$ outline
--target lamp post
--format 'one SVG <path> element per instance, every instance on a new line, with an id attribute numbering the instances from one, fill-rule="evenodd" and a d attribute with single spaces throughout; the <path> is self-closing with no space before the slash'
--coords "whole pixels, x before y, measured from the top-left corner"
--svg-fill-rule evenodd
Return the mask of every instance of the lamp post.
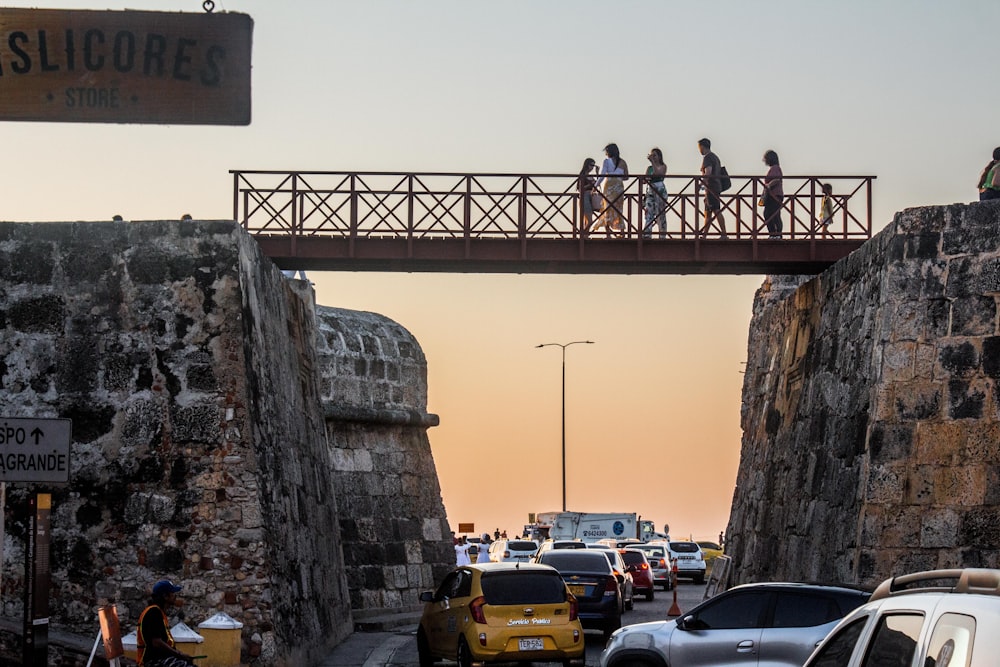
<path id="1" fill-rule="evenodd" d="M 561 427 L 562 439 L 562 450 L 561 454 L 562 462 L 562 511 L 566 512 L 566 412 L 565 408 L 566 386 L 565 379 L 566 357 L 566 348 L 578 344 L 593 344 L 595 341 L 575 341 L 563 344 L 559 343 L 549 343 L 536 345 L 536 349 L 548 346 L 557 346 L 561 348 L 562 356 L 562 423 Z"/>

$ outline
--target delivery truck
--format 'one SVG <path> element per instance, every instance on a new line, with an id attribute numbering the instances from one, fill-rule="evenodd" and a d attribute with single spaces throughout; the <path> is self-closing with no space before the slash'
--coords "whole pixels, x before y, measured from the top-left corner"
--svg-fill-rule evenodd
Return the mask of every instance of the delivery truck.
<path id="1" fill-rule="evenodd" d="M 536 515 L 535 533 L 542 539 L 549 538 L 556 540 L 572 540 L 576 539 L 589 543 L 594 543 L 604 539 L 637 539 L 644 542 L 666 538 L 667 534 L 656 532 L 653 521 L 643 520 L 634 513 L 543 512 Z"/>

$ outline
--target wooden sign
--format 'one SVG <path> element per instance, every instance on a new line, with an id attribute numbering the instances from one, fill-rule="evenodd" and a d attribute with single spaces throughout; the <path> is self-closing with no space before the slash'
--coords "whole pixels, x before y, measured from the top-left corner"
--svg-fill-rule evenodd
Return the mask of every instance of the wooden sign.
<path id="1" fill-rule="evenodd" d="M 461 523 L 460 521 L 458 528 L 459 528 L 458 533 L 471 533 L 475 532 L 474 523 Z"/>
<path id="2" fill-rule="evenodd" d="M 234 13 L 176 13 L 136 11 L 49 10 L 0 8 L 0 120 L 27 121 L 249 125 L 251 116 L 250 79 L 253 22 L 249 15 Z"/>

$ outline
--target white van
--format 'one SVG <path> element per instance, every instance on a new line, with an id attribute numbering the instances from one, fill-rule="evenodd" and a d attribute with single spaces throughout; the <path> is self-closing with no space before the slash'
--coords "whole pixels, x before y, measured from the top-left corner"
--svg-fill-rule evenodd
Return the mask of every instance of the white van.
<path id="1" fill-rule="evenodd" d="M 528 562 L 534 555 L 538 549 L 538 544 L 532 540 L 518 539 L 499 539 L 491 544 L 489 550 L 489 560 L 493 562 L 509 562 L 513 561 Z"/>

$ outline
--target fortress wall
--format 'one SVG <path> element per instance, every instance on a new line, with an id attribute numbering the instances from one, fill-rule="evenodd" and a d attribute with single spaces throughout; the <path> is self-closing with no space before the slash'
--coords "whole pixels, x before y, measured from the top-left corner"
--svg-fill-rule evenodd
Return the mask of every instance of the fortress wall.
<path id="1" fill-rule="evenodd" d="M 319 378 L 318 329 L 311 288 L 285 278 L 233 222 L 121 222 L 117 223 L 0 223 L 0 416 L 67 417 L 73 420 L 70 484 L 47 489 L 9 483 L 1 620 L 18 622 L 22 618 L 25 506 L 29 491 L 53 492 L 51 621 L 53 629 L 93 638 L 98 605 L 116 603 L 125 630 L 133 629 L 153 580 L 167 576 L 184 585 L 178 617 L 193 627 L 220 609 L 243 623 L 243 660 L 262 665 L 309 664 L 353 630 L 338 501 L 345 478 L 336 470 L 327 433 L 328 405 L 343 389 Z M 405 391 L 393 405 L 423 415 L 427 393 L 422 368 L 414 390 L 412 370 L 398 378 Z M 424 432 L 422 444 L 409 432 L 398 440 L 405 457 L 428 451 L 421 472 L 437 486 Z M 446 524 L 439 497 L 415 510 L 426 519 Z M 356 375 L 356 393 L 377 396 L 373 376 Z M 406 335 L 416 367 L 424 363 L 419 347 Z M 384 428 L 360 421 L 359 443 L 371 442 L 363 427 Z M 395 446 L 392 432 L 378 443 L 388 453 Z M 350 329 L 351 313 L 340 311 L 346 332 Z"/>
<path id="2" fill-rule="evenodd" d="M 1000 206 L 985 203 L 906 210 L 864 247 L 813 280 L 770 277 L 757 294 L 749 338 L 742 413 L 743 437 L 741 461 L 727 534 L 739 581 L 778 579 L 841 581 L 873 585 L 890 575 L 934 567 L 1000 566 L 1000 424 L 1000 343 L 996 300 L 1000 290 Z"/>
<path id="3" fill-rule="evenodd" d="M 359 615 L 418 607 L 420 591 L 433 589 L 453 567 L 454 551 L 426 430 L 438 424 L 438 416 L 426 413 L 426 360 L 416 339 L 400 325 L 378 314 L 320 307 L 318 344 L 321 391 L 341 513 L 341 535 L 352 609 Z"/>

